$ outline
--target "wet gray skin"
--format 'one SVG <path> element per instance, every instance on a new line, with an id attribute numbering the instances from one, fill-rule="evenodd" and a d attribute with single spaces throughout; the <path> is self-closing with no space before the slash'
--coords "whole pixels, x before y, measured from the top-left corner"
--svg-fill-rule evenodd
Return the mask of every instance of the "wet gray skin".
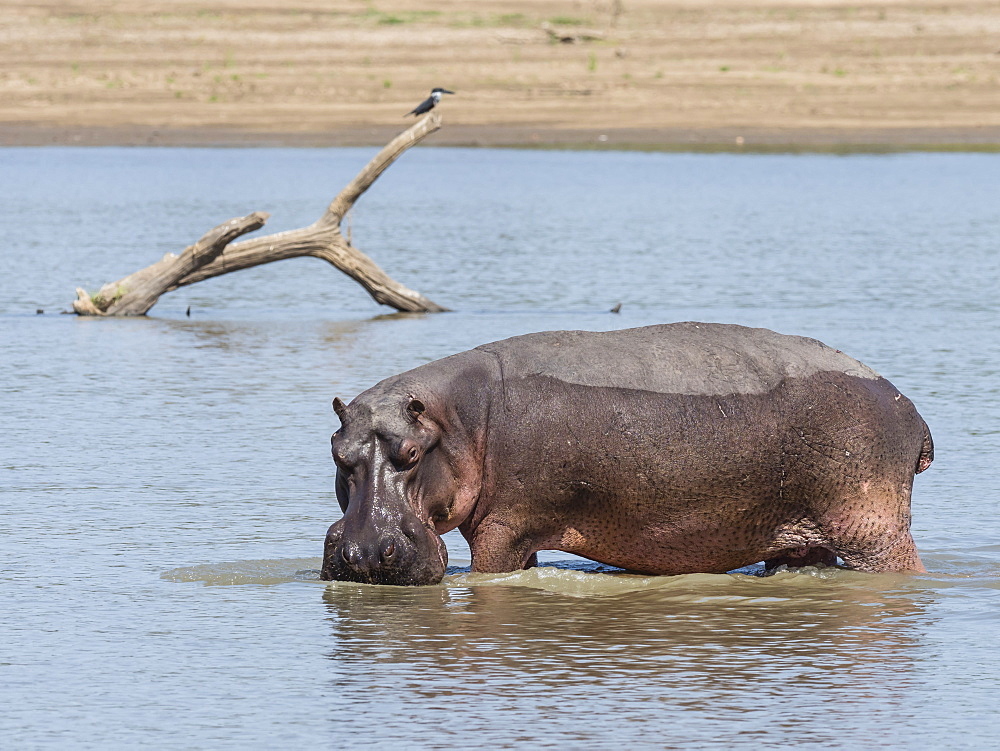
<path id="1" fill-rule="evenodd" d="M 332 454 L 337 465 L 336 495 L 345 516 L 330 527 L 326 539 L 322 578 L 378 584 L 417 585 L 440 581 L 447 565 L 447 548 L 432 526 L 432 513 L 420 514 L 420 458 L 439 440 L 435 427 L 418 419 L 425 406 L 412 398 L 374 412 L 369 405 L 360 402 L 349 408 L 338 399 L 333 404 L 342 421 L 342 427 L 331 438 Z"/>

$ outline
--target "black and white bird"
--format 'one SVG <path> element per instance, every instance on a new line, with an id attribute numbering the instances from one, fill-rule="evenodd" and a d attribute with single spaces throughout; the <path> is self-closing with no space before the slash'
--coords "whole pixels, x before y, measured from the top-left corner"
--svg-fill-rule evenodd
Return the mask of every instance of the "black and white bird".
<path id="1" fill-rule="evenodd" d="M 443 88 L 437 87 L 432 89 L 429 97 L 423 101 L 412 110 L 403 116 L 413 115 L 418 116 L 430 111 L 438 104 L 441 98 L 442 94 L 452 94 L 456 93 Z"/>

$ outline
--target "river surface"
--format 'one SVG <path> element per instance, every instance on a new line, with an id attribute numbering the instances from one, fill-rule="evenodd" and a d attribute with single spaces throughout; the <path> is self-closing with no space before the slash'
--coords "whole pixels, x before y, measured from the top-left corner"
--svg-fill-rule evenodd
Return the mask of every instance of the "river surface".
<path id="1" fill-rule="evenodd" d="M 219 278 L 166 295 L 145 320 L 93 320 L 64 315 L 79 285 L 92 291 L 185 246 L 225 219 L 262 209 L 272 213 L 266 232 L 308 225 L 374 152 L 366 149 L 43 149 L 0 149 L 0 415 L 0 745 L 4 748 L 670 748 L 995 748 L 1000 731 L 1000 488 L 1000 155 L 979 154 L 818 156 L 589 153 L 418 148 L 404 155 L 359 202 L 349 221 L 354 240 L 393 276 L 456 312 L 421 316 L 386 315 L 356 284 L 318 260 L 299 259 Z M 458 534 L 447 535 L 452 569 L 440 587 L 401 588 L 320 582 L 317 577 L 324 531 L 338 516 L 329 449 L 334 395 L 348 399 L 388 375 L 488 341 L 544 329 L 610 329 L 681 320 L 734 322 L 816 337 L 875 367 L 912 399 L 933 430 L 938 458 L 914 483 L 913 530 L 929 575 L 866 575 L 834 568 L 669 577 L 626 576 L 560 553 L 543 554 L 540 569 L 499 576 L 469 574 L 468 547 Z"/>

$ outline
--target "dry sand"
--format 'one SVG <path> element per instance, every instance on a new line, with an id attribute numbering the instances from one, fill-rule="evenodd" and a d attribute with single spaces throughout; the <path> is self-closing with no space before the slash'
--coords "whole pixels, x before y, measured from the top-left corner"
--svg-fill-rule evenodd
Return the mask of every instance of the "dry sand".
<path id="1" fill-rule="evenodd" d="M 0 144 L 266 144 L 321 145 L 380 144 L 406 124 L 402 115 L 437 85 L 457 91 L 441 108 L 446 124 L 430 141 L 438 144 L 784 148 L 915 147 L 996 148 L 1000 143 L 1000 1 L 888 0 L 860 5 L 839 0 L 599 0 L 595 1 L 385 0 L 5 0 L 0 7 Z"/>

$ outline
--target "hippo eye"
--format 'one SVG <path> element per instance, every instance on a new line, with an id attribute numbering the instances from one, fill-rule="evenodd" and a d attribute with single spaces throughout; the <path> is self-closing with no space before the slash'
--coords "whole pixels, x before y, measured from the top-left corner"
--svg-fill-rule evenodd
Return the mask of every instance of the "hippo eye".
<path id="1" fill-rule="evenodd" d="M 399 470 L 404 470 L 412 468 L 418 460 L 420 451 L 418 446 L 410 441 L 405 441 L 396 449 L 394 463 Z"/>

